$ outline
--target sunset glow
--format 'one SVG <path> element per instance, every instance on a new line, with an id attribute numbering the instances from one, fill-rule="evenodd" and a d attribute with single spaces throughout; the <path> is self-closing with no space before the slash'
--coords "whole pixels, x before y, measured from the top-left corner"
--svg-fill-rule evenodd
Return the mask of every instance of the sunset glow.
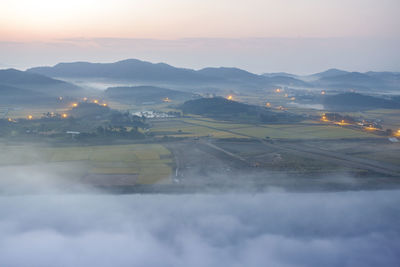
<path id="1" fill-rule="evenodd" d="M 360 0 L 346 1 L 346 7 L 344 11 L 340 1 L 309 1 L 305 0 L 293 1 L 289 4 L 285 1 L 271 0 L 267 1 L 255 0 L 248 1 L 238 0 L 234 1 L 222 0 L 217 2 L 209 0 L 199 1 L 189 1 L 173 0 L 169 1 L 155 0 L 137 0 L 133 1 L 119 0 L 112 1 L 102 0 L 5 0 L 0 2 L 0 35 L 2 40 L 37 40 L 41 38 L 53 39 L 57 38 L 92 37 L 152 38 L 161 39 L 169 39 L 191 37 L 228 37 L 232 38 L 255 37 L 295 37 L 299 36 L 318 37 L 334 37 L 356 35 L 361 36 L 394 34 L 395 26 L 390 32 L 387 26 L 399 24 L 393 15 L 398 5 L 398 1 L 392 0 L 378 1 L 366 3 Z M 364 27 L 372 21 L 379 24 L 374 24 L 374 28 Z M 361 4 L 364 11 L 354 16 Z M 325 32 L 328 27 L 330 32 Z"/>

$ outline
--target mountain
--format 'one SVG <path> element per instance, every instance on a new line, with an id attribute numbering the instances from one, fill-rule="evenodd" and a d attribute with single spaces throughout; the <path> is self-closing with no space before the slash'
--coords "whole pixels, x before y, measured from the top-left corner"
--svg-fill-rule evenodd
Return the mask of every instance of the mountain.
<path id="1" fill-rule="evenodd" d="M 285 77 L 296 78 L 297 80 L 298 76 L 297 75 L 289 73 L 283 72 L 279 72 L 275 73 L 266 73 L 262 74 L 263 76 L 268 77 L 274 77 L 278 76 Z"/>
<path id="2" fill-rule="evenodd" d="M 345 93 L 341 94 L 333 95 L 323 97 L 323 105 L 329 109 L 352 110 L 364 110 L 380 108 L 391 109 L 400 109 L 400 102 L 391 99 L 387 99 L 365 95 L 357 93 Z"/>
<path id="3" fill-rule="evenodd" d="M 309 76 L 308 77 L 316 79 L 327 78 L 343 75 L 347 74 L 349 72 L 338 69 L 332 68 L 333 69 L 329 69 L 323 72 L 313 74 Z"/>
<path id="4" fill-rule="evenodd" d="M 278 112 L 274 112 L 266 108 L 242 103 L 225 99 L 220 97 L 215 97 L 213 98 L 202 98 L 186 101 L 180 108 L 184 114 L 193 114 L 217 118 L 226 120 L 237 121 L 269 122 L 289 122 L 301 120 L 301 117 L 287 112 L 282 113 Z"/>
<path id="5" fill-rule="evenodd" d="M 380 79 L 381 78 L 372 77 L 366 74 L 357 72 L 351 72 L 342 75 L 325 77 L 321 78 L 315 82 L 315 85 L 329 88 L 342 89 L 356 89 L 360 90 L 377 89 L 383 89 L 388 87 L 384 80 Z"/>
<path id="6" fill-rule="evenodd" d="M 263 80 L 263 76 L 258 75 L 236 68 L 231 68 L 222 67 L 218 68 L 205 68 L 198 71 L 196 72 L 198 73 L 208 77 L 213 77 L 221 80 L 236 81 L 241 81 L 245 80 L 252 81 L 261 81 Z"/>
<path id="7" fill-rule="evenodd" d="M 60 63 L 52 67 L 38 67 L 29 69 L 28 72 L 37 73 L 53 77 L 86 78 L 106 78 L 120 80 L 151 81 L 175 81 L 179 82 L 192 81 L 200 81 L 203 77 L 193 70 L 181 68 L 176 68 L 167 64 L 161 63 L 154 64 L 149 62 L 142 61 L 135 59 L 129 59 L 113 63 L 92 63 L 86 62 L 64 63 Z"/>
<path id="8" fill-rule="evenodd" d="M 0 104 L 23 104 L 35 102 L 35 103 L 40 102 L 44 102 L 50 100 L 50 97 L 49 97 L 42 93 L 20 88 L 2 84 L 0 84 Z"/>
<path id="9" fill-rule="evenodd" d="M 67 78 L 85 78 L 89 79 L 98 78 L 103 78 L 122 81 L 141 82 L 149 84 L 165 83 L 178 84 L 187 84 L 199 86 L 204 85 L 212 85 L 247 89 L 252 88 L 264 89 L 265 88 L 276 86 L 274 79 L 260 75 L 255 74 L 236 68 L 205 68 L 197 71 L 191 69 L 177 68 L 164 63 L 156 63 L 156 64 L 135 59 L 130 59 L 112 63 L 91 63 L 85 62 L 65 63 L 61 63 L 51 67 L 38 67 L 27 70 L 32 73 L 36 73 L 52 77 Z M 287 82 L 284 77 L 279 79 L 279 85 L 300 84 L 305 84 L 301 80 L 296 83 L 294 78 L 287 77 L 291 79 Z"/>
<path id="10" fill-rule="evenodd" d="M 188 93 L 169 89 L 151 86 L 136 86 L 134 87 L 112 87 L 108 88 L 105 92 L 106 97 L 122 102 L 129 103 L 133 103 L 140 104 L 146 102 L 151 102 L 160 103 L 164 101 L 182 101 L 192 99 L 195 95 Z"/>
<path id="11" fill-rule="evenodd" d="M 269 79 L 270 83 L 272 84 L 284 86 L 303 87 L 303 88 L 305 87 L 309 88 L 314 86 L 310 83 L 306 82 L 299 79 L 294 78 L 285 76 L 275 76 L 270 78 Z"/>
<path id="12" fill-rule="evenodd" d="M 1 84 L 17 88 L 54 96 L 63 95 L 76 94 L 80 89 L 79 87 L 66 82 L 47 77 L 43 75 L 38 74 L 25 71 L 21 71 L 14 69 L 5 69 L 0 71 L 0 84 Z"/>

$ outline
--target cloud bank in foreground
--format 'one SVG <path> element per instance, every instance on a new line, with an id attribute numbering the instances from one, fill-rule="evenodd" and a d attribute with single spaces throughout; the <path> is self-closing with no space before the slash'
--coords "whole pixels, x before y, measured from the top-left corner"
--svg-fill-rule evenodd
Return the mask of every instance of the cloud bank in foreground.
<path id="1" fill-rule="evenodd" d="M 0 266 L 258 266 L 398 266 L 400 262 L 400 191 L 382 191 L 364 192 L 353 192 L 298 194 L 277 192 L 254 195 L 241 194 L 233 195 L 129 195 L 124 196 L 106 195 L 66 195 L 0 196 Z"/>

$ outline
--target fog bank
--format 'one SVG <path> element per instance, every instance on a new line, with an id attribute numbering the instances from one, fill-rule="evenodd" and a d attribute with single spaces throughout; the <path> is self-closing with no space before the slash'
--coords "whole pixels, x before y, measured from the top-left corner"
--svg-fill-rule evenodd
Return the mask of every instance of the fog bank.
<path id="1" fill-rule="evenodd" d="M 400 259 L 400 191 L 353 192 L 300 194 L 274 192 L 265 194 L 191 195 L 64 195 L 0 196 L 0 266 L 284 266 L 398 266 Z"/>

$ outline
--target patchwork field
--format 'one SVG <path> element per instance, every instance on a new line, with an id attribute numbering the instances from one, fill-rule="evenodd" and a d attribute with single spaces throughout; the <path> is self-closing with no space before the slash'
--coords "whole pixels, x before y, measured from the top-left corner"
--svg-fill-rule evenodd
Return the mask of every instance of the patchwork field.
<path id="1" fill-rule="evenodd" d="M 89 146 L 77 147 L 45 147 L 21 145 L 22 146 L 10 145 L 0 145 L 0 165 L 24 165 L 49 163 L 47 164 L 64 163 L 79 166 L 82 177 L 90 177 L 91 183 L 96 183 L 96 176 L 104 180 L 106 174 L 108 177 L 107 184 L 113 185 L 112 176 L 124 175 L 133 179 L 135 184 L 150 184 L 160 182 L 169 182 L 169 178 L 171 171 L 172 158 L 169 151 L 163 146 L 158 144 L 136 144 L 132 145 Z M 132 183 L 132 181 L 127 182 Z"/>
<path id="2" fill-rule="evenodd" d="M 353 138 L 361 138 L 378 137 L 371 133 L 351 129 L 333 125 L 322 125 L 318 123 L 314 123 L 278 124 L 262 124 L 258 125 L 254 124 L 235 123 L 224 121 L 219 121 L 208 118 L 204 118 L 196 116 L 191 118 L 182 118 L 153 123 L 153 127 L 149 131 L 155 134 L 159 135 L 189 137 L 211 136 L 217 138 L 260 138 L 289 139 L 330 139 Z"/>

